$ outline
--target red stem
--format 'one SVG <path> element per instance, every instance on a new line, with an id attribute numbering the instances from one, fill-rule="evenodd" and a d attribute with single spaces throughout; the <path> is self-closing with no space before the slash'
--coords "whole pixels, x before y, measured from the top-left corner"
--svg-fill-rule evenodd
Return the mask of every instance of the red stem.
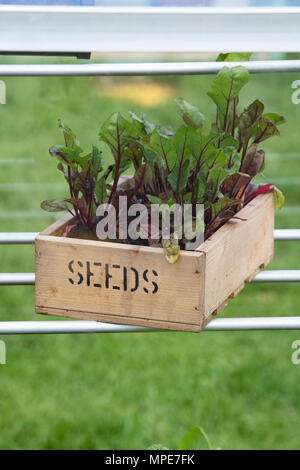
<path id="1" fill-rule="evenodd" d="M 179 192 L 180 174 L 181 172 L 182 164 L 184 153 L 186 143 L 186 139 L 187 131 L 186 129 L 184 143 L 183 148 L 181 154 L 180 164 L 179 164 L 177 180 L 176 193 L 176 201 L 178 204 Z"/>
<path id="2" fill-rule="evenodd" d="M 118 122 L 117 125 L 117 154 L 115 170 L 115 175 L 113 185 L 110 194 L 108 202 L 110 205 L 113 196 L 116 190 L 119 178 L 119 172 L 121 160 L 121 152 L 119 135 L 119 131 Z"/>

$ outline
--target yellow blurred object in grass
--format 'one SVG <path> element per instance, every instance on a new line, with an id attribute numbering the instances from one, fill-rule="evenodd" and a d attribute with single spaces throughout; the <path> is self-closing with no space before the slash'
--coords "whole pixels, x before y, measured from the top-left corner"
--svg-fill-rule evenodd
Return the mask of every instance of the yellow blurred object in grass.
<path id="1" fill-rule="evenodd" d="M 147 107 L 153 107 L 163 103 L 169 99 L 173 94 L 173 89 L 169 85 L 151 82 L 147 82 L 141 83 L 136 82 L 132 83 L 127 83 L 111 86 L 106 88 L 105 93 L 108 96 L 112 98 L 119 99 Z"/>

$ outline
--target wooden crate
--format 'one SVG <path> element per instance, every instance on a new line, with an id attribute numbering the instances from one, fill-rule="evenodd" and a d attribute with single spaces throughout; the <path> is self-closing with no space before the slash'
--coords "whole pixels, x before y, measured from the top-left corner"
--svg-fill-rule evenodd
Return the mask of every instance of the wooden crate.
<path id="1" fill-rule="evenodd" d="M 245 282 L 249 282 L 253 276 L 273 258 L 273 232 L 274 224 L 273 193 L 258 196 L 237 214 L 240 219 L 230 220 L 193 252 L 181 252 L 179 260 L 173 265 L 166 261 L 162 249 L 101 241 L 83 240 L 61 237 L 65 226 L 70 219 L 69 215 L 56 222 L 36 237 L 36 312 L 44 314 L 158 328 L 191 331 L 200 331 L 209 321 L 211 316 L 219 312 L 243 287 Z"/>

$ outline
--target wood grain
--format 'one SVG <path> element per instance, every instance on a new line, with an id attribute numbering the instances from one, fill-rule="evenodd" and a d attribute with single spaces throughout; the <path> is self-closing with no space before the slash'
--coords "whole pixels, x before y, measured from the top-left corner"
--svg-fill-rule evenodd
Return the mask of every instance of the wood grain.
<path id="1" fill-rule="evenodd" d="M 261 267 L 266 265 L 273 257 L 274 239 L 273 240 L 274 220 L 273 193 L 267 193 L 255 198 L 238 213 L 238 217 L 246 220 L 232 219 L 224 225 L 200 246 L 198 250 L 206 255 L 205 294 L 205 318 L 222 306 L 226 300 L 236 293 L 250 278 L 254 277 Z"/>
<path id="2" fill-rule="evenodd" d="M 166 261 L 162 249 L 143 247 L 132 245 L 39 235 L 36 240 L 36 309 L 38 313 L 52 312 L 58 314 L 57 310 L 65 311 L 66 315 L 76 318 L 90 318 L 95 320 L 120 322 L 122 318 L 131 320 L 131 324 L 146 324 L 151 326 L 151 322 L 159 322 L 162 328 L 170 323 L 174 329 L 182 329 L 181 324 L 190 325 L 192 330 L 201 324 L 201 315 L 203 315 L 204 257 L 202 253 L 183 253 L 177 263 L 172 265 Z"/>
<path id="3" fill-rule="evenodd" d="M 162 249 L 101 241 L 83 240 L 61 237 L 66 225 L 72 218 L 69 214 L 53 224 L 36 237 L 36 312 L 44 314 L 158 328 L 191 331 L 200 331 L 227 303 L 229 298 L 233 298 L 256 273 L 273 258 L 273 193 L 258 196 L 237 214 L 241 219 L 231 219 L 197 249 L 193 252 L 182 252 L 178 261 L 172 265 L 166 261 Z"/>

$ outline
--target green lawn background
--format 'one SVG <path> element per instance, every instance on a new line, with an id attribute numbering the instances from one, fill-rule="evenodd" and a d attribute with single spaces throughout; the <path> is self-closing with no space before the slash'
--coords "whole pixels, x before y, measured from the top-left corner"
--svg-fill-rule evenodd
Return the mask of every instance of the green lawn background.
<path id="1" fill-rule="evenodd" d="M 0 365 L 0 449 L 142 449 L 157 441 L 174 448 L 186 430 L 197 423 L 203 426 L 215 446 L 225 449 L 300 449 L 299 413 L 300 409 L 300 367 L 291 363 L 292 342 L 300 337 L 300 332 L 270 332 L 136 333 L 132 334 L 0 336 L 7 346 L 7 365 Z M 55 219 L 38 208 L 42 199 L 60 197 L 66 194 L 62 177 L 47 151 L 51 145 L 63 142 L 57 127 L 57 118 L 61 118 L 78 133 L 79 139 L 87 150 L 92 143 L 96 144 L 100 124 L 114 111 L 146 113 L 149 120 L 176 126 L 181 121 L 172 97 L 158 106 L 146 109 L 125 101 L 117 101 L 107 96 L 102 80 L 94 78 L 45 78 L 4 78 L 7 90 L 6 105 L 0 105 L 0 231 L 40 231 Z M 268 112 L 275 111 L 285 115 L 288 123 L 280 128 L 282 136 L 266 142 L 266 180 L 277 182 L 286 196 L 286 207 L 276 217 L 276 228 L 300 228 L 300 167 L 299 136 L 300 107 L 291 103 L 292 82 L 300 77 L 296 74 L 254 75 L 241 96 L 241 108 L 257 97 L 264 102 Z M 300 314 L 299 286 L 295 284 L 251 284 L 222 312 L 221 316 L 287 316 Z M 34 313 L 34 288 L 29 286 L 4 287 L 0 286 L 0 320 L 50 320 Z M 214 108 L 206 94 L 213 77 L 154 77 L 154 83 L 170 84 L 175 96 L 182 96 L 199 107 L 210 122 Z M 34 268 L 34 246 L 0 246 L 1 272 L 32 272 Z M 276 243 L 275 258 L 268 269 L 300 269 L 300 243 Z M 112 83 L 121 84 L 133 79 L 110 78 Z"/>

